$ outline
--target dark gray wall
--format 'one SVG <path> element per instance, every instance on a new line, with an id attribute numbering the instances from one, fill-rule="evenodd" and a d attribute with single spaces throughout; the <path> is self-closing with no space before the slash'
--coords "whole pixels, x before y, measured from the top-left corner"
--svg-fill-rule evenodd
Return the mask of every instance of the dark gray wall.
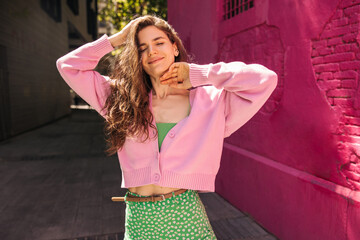
<path id="1" fill-rule="evenodd" d="M 86 1 L 79 1 L 78 13 L 71 10 L 66 1 L 55 1 L 31 0 L 25 1 L 14 0 L 10 1 L 0 1 L 0 95 L 0 140 L 2 140 L 52 121 L 70 113 L 70 98 L 69 89 L 58 73 L 55 64 L 56 60 L 70 50 L 70 46 L 80 45 L 93 40 L 93 34 L 88 32 L 87 12 L 89 7 Z M 95 12 L 95 0 L 89 4 Z M 55 5 L 55 9 L 47 6 L 51 3 Z"/>

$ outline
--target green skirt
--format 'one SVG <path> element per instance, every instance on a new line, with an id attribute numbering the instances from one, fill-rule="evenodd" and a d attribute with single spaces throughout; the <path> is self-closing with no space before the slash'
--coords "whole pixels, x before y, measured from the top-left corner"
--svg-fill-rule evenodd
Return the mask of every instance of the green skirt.
<path id="1" fill-rule="evenodd" d="M 197 191 L 189 190 L 185 192 L 162 201 L 152 202 L 134 202 L 126 201 L 125 231 L 124 240 L 171 239 L 202 239 L 211 240 L 216 239 L 216 237 L 211 226 L 204 207 L 198 194 Z M 127 191 L 126 196 L 129 194 L 142 197 L 141 196 Z"/>

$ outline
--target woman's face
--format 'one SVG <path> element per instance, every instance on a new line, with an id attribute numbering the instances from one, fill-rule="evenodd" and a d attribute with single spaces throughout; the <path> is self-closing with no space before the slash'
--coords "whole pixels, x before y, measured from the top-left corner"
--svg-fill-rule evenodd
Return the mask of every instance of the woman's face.
<path id="1" fill-rule="evenodd" d="M 175 56 L 177 48 L 175 43 L 171 43 L 171 42 L 165 33 L 154 26 L 148 26 L 138 32 L 139 50 L 140 54 L 143 68 L 147 74 L 154 78 L 158 78 L 164 74 L 175 60 Z"/>

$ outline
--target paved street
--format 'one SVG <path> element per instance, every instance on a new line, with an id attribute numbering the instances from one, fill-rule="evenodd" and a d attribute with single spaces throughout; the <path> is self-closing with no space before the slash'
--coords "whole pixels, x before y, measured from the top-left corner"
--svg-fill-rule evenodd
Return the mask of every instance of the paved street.
<path id="1" fill-rule="evenodd" d="M 124 214 L 125 204 L 111 201 L 111 196 L 124 196 L 125 190 L 120 188 L 121 174 L 116 156 L 106 157 L 104 153 L 105 148 L 102 119 L 93 110 L 72 110 L 72 114 L 57 121 L 5 141 L 0 142 L 0 240 L 49 240 L 62 239 L 66 240 L 123 239 L 124 225 Z M 277 239 L 267 232 L 249 217 L 236 209 L 215 193 L 200 194 L 208 213 L 210 220 L 218 239 L 241 239 L 272 240 Z"/>

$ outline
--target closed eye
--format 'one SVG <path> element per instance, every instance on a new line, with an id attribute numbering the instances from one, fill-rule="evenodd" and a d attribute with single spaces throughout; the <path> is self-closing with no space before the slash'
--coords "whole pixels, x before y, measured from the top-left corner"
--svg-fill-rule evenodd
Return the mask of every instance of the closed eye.
<path id="1" fill-rule="evenodd" d="M 139 52 L 142 53 L 147 50 L 147 48 L 143 48 L 141 49 L 140 47 Z M 164 44 L 164 42 L 159 42 L 155 44 L 155 45 L 159 46 Z"/>
<path id="2" fill-rule="evenodd" d="M 140 54 L 141 53 L 145 51 L 146 51 L 147 48 L 142 48 L 144 49 L 139 49 Z"/>

